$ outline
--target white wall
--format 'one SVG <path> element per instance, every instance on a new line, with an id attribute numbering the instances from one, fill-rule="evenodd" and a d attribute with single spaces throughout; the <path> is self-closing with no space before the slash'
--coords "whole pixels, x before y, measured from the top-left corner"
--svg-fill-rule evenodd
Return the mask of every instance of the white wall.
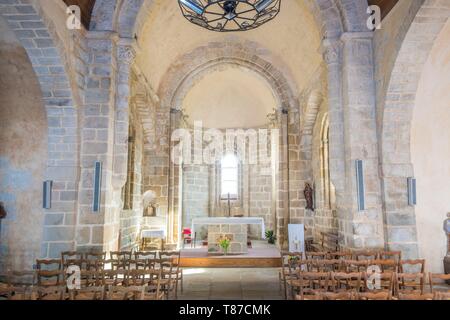
<path id="1" fill-rule="evenodd" d="M 418 203 L 416 211 L 420 255 L 427 260 L 427 270 L 433 272 L 443 272 L 443 259 L 447 251 L 445 234 L 443 230 L 443 222 L 446 218 L 446 214 L 450 211 L 450 19 L 437 39 L 423 71 L 417 94 L 412 124 L 411 144 L 412 158 L 417 184 Z"/>

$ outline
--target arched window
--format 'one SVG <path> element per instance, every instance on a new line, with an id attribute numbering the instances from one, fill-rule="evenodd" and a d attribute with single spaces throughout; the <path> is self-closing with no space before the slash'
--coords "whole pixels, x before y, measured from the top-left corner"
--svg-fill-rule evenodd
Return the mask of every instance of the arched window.
<path id="1" fill-rule="evenodd" d="M 221 160 L 221 199 L 228 199 L 229 196 L 232 199 L 237 199 L 239 191 L 238 182 L 239 171 L 238 164 L 238 158 L 233 154 L 229 154 L 224 156 Z"/>

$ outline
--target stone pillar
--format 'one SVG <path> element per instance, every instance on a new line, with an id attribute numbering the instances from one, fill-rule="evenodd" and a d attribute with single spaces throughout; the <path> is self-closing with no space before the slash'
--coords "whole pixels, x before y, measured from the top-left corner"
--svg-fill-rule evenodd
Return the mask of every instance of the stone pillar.
<path id="1" fill-rule="evenodd" d="M 276 198 L 277 204 L 276 209 L 278 246 L 283 249 L 288 247 L 287 231 L 289 220 L 289 165 L 288 167 L 289 159 L 288 130 L 288 109 L 283 109 L 278 111 L 278 120 L 280 128 L 278 162 L 277 185 L 277 193 Z"/>
<path id="2" fill-rule="evenodd" d="M 181 171 L 180 165 L 181 161 L 173 162 L 169 156 L 169 190 L 168 197 L 169 195 L 168 214 L 168 227 L 167 242 L 172 243 L 179 243 L 180 222 L 180 218 L 182 214 L 180 203 L 180 177 Z M 171 109 L 170 114 L 169 150 L 169 152 L 172 152 L 172 145 L 171 136 L 172 132 L 180 127 L 183 114 L 181 110 L 177 109 Z"/>
<path id="3" fill-rule="evenodd" d="M 356 248 L 377 248 L 384 247 L 384 237 L 381 195 L 381 187 L 378 166 L 378 149 L 377 144 L 375 90 L 372 33 L 344 33 L 341 38 L 342 44 L 342 73 L 343 95 L 342 99 L 344 144 L 336 145 L 337 140 L 342 142 L 342 137 L 330 141 L 330 153 L 336 154 L 335 148 L 345 148 L 345 202 L 338 202 L 338 213 L 341 219 L 340 228 L 345 237 L 346 246 Z M 358 211 L 355 160 L 363 160 L 364 166 L 365 198 L 365 211 Z M 342 192 L 342 186 L 340 180 L 336 188 Z M 336 162 L 332 162 L 332 169 L 336 169 Z M 333 120 L 333 130 L 336 130 L 336 124 Z"/>

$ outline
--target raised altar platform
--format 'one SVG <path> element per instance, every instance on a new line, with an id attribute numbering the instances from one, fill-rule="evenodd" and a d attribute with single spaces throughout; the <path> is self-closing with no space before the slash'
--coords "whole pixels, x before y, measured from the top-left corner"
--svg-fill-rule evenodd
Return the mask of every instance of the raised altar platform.
<path id="1" fill-rule="evenodd" d="M 214 255 L 208 254 L 208 249 L 205 245 L 201 248 L 187 248 L 181 250 L 181 267 L 202 268 L 262 268 L 281 267 L 281 257 L 280 252 L 275 245 L 270 245 L 265 241 L 252 241 L 252 247 L 249 247 L 246 254 L 230 254 L 226 256 L 220 255 Z"/>

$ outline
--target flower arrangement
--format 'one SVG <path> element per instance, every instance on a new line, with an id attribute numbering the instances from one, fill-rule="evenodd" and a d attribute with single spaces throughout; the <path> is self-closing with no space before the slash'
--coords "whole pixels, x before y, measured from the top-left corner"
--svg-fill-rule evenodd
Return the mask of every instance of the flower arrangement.
<path id="1" fill-rule="evenodd" d="M 222 249 L 224 253 L 224 255 L 227 255 L 228 250 L 230 246 L 231 241 L 230 240 L 229 238 L 225 237 L 220 239 L 219 244 Z"/>

